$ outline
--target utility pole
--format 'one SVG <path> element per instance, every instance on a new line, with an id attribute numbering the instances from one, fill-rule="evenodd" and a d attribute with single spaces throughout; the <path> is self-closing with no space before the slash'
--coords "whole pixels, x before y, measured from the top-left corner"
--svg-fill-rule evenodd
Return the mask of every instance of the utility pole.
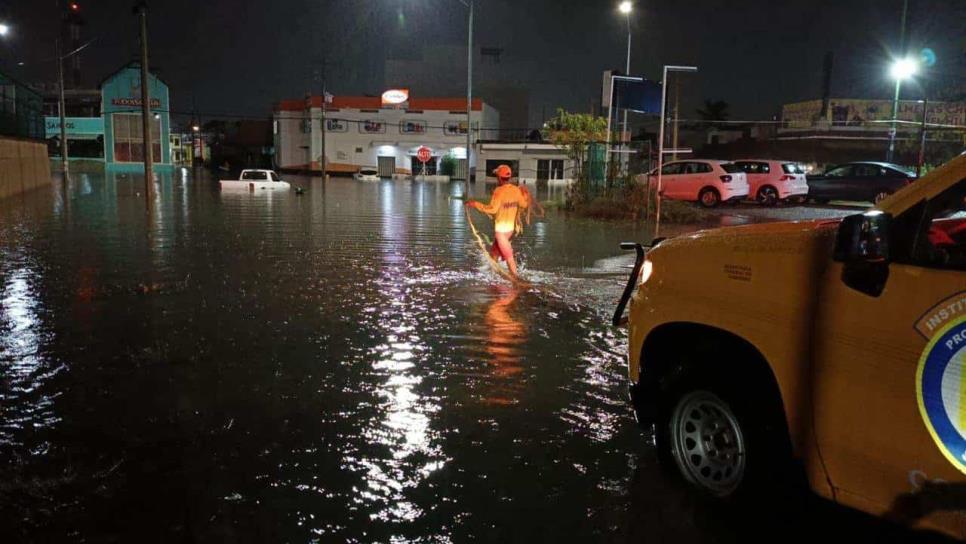
<path id="1" fill-rule="evenodd" d="M 917 178 L 921 175 L 921 171 L 924 164 L 924 157 L 926 142 L 926 127 L 927 121 L 928 99 L 924 96 L 922 101 L 923 105 L 923 109 L 921 121 L 920 134 L 920 145 L 917 163 L 916 174 Z"/>
<path id="2" fill-rule="evenodd" d="M 64 182 L 67 182 L 68 172 L 68 149 L 66 135 L 65 89 L 63 66 L 63 59 L 60 39 L 56 40 L 56 55 L 58 67 L 58 81 L 59 91 L 58 104 L 60 128 L 60 141 L 61 155 L 62 171 L 64 175 Z"/>
<path id="3" fill-rule="evenodd" d="M 321 151 L 320 164 L 323 182 L 326 181 L 327 160 L 326 151 L 326 129 L 327 131 L 326 110 L 327 97 L 326 90 L 326 76 L 325 72 L 326 66 L 326 59 L 323 57 L 320 75 L 321 97 L 321 102 L 320 109 L 321 115 L 320 119 L 321 141 Z"/>
<path id="4" fill-rule="evenodd" d="M 151 198 L 153 190 L 153 161 L 152 122 L 150 98 L 150 83 L 148 65 L 147 18 L 147 0 L 141 0 L 135 9 L 139 13 L 140 23 L 141 51 L 141 90 L 142 112 L 143 149 L 146 198 Z"/>

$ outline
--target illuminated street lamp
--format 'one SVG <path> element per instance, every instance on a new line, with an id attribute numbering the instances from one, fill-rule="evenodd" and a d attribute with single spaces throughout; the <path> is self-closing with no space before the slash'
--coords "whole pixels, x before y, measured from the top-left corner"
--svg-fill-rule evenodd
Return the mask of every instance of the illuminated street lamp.
<path id="1" fill-rule="evenodd" d="M 9 25 L 8 25 L 4 23 L 0 23 L 0 37 L 5 37 L 9 34 L 11 29 L 10 29 Z"/>
<path id="2" fill-rule="evenodd" d="M 895 89 L 892 113 L 892 123 L 890 131 L 888 152 L 886 158 L 887 162 L 892 162 L 894 158 L 894 153 L 897 125 L 898 109 L 901 85 L 901 82 L 914 76 L 918 70 L 918 63 L 914 59 L 906 57 L 894 61 L 890 69 L 891 76 L 895 81 Z"/>
<path id="3" fill-rule="evenodd" d="M 633 9 L 632 1 L 626 0 L 619 4 L 618 9 L 620 13 L 624 14 L 627 28 L 627 47 L 625 69 L 625 75 L 630 77 L 630 66 L 631 44 L 632 38 L 630 22 L 630 15 Z M 622 130 L 627 132 L 627 109 L 625 108 L 623 115 L 623 121 Z M 621 143 L 621 147 L 623 144 L 623 134 L 622 132 Z M 624 162 L 622 158 L 620 162 Z"/>

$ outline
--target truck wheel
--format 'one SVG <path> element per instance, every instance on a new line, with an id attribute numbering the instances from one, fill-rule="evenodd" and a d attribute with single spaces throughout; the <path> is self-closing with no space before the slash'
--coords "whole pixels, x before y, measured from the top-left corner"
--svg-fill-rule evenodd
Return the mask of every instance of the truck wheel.
<path id="1" fill-rule="evenodd" d="M 698 200 L 701 205 L 706 208 L 714 208 L 720 203 L 721 199 L 720 195 L 716 189 L 709 187 L 703 188 L 699 194 Z"/>
<path id="2" fill-rule="evenodd" d="M 779 433 L 769 424 L 765 403 L 755 401 L 746 394 L 731 393 L 738 390 L 718 381 L 700 382 L 688 380 L 666 397 L 658 424 L 656 437 L 660 458 L 666 462 L 670 460 L 687 483 L 701 492 L 719 499 L 729 500 L 758 495 L 761 490 L 782 481 L 787 473 L 790 454 L 777 437 Z"/>

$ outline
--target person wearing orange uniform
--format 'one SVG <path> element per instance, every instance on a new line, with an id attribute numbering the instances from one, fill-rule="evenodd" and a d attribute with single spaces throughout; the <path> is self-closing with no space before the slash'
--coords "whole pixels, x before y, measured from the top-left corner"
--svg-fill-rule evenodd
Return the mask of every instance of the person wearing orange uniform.
<path id="1" fill-rule="evenodd" d="M 467 200 L 466 206 L 475 208 L 492 217 L 494 221 L 494 242 L 489 254 L 495 259 L 503 258 L 512 276 L 517 276 L 517 270 L 512 247 L 510 241 L 514 234 L 522 231 L 521 212 L 529 207 L 531 198 L 528 191 L 511 183 L 512 171 L 508 165 L 501 164 L 493 172 L 498 180 L 498 187 L 494 190 L 489 205 L 473 200 Z"/>

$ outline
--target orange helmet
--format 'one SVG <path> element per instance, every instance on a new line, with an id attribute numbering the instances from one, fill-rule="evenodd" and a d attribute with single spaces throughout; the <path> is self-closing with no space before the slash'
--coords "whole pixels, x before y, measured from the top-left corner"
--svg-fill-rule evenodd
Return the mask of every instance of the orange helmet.
<path id="1" fill-rule="evenodd" d="M 492 171 L 498 178 L 504 179 L 509 179 L 512 175 L 512 171 L 509 165 L 504 164 L 500 164 L 497 168 Z"/>

